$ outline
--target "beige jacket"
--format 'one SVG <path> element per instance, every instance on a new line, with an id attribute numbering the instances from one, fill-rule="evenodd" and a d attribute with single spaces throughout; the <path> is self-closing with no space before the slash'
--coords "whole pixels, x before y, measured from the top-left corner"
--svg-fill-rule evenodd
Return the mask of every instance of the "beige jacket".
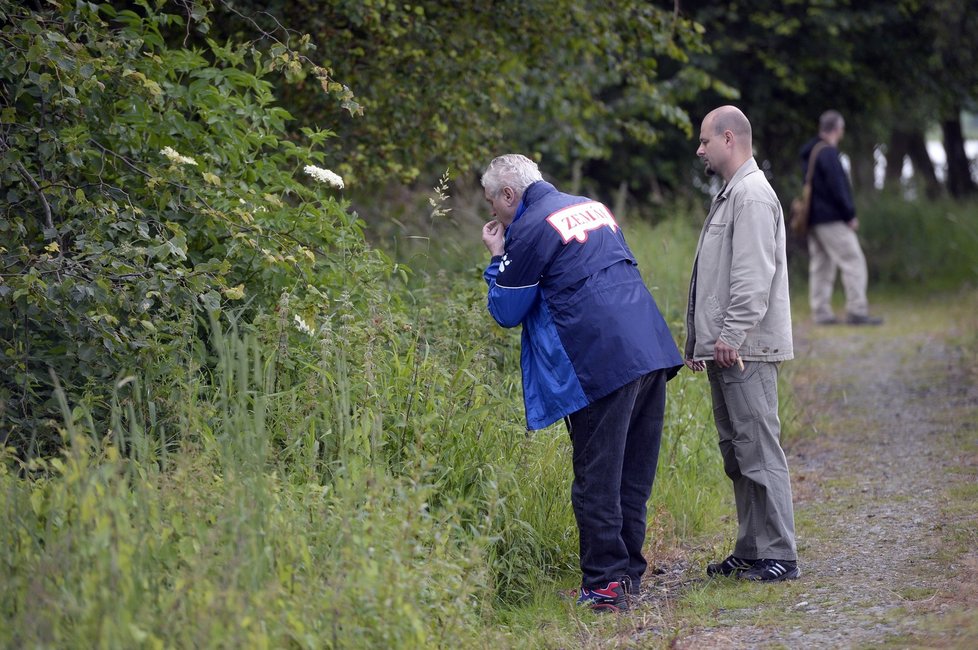
<path id="1" fill-rule="evenodd" d="M 700 236 L 693 268 L 687 312 L 687 336 L 685 358 L 697 360 L 713 360 L 715 342 L 719 338 L 738 351 L 744 361 L 781 361 L 793 358 L 792 332 L 785 246 L 785 224 L 781 205 L 774 191 L 752 157 L 742 165 L 714 200 Z"/>

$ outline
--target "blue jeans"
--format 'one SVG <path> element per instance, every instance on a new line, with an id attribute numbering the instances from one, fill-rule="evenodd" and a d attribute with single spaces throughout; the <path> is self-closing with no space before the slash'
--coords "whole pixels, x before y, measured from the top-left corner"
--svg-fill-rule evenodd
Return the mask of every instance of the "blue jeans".
<path id="1" fill-rule="evenodd" d="M 647 565 L 642 552 L 647 527 L 646 510 L 656 472 L 665 409 L 667 370 L 659 370 L 648 374 L 595 401 L 566 418 L 573 447 L 574 482 L 572 488 L 572 503 L 579 531 L 582 586 L 589 589 L 607 586 L 609 582 L 629 578 L 633 590 L 637 590 Z"/>

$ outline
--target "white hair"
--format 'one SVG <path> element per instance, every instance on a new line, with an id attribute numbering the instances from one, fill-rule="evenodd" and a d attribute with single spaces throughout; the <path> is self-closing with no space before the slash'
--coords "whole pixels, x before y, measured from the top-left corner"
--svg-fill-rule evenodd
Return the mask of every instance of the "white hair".
<path id="1" fill-rule="evenodd" d="M 495 158 L 491 161 L 481 178 L 481 183 L 490 196 L 496 196 L 505 187 L 510 187 L 519 197 L 533 183 L 543 179 L 536 163 L 523 155 L 517 154 L 506 154 Z"/>

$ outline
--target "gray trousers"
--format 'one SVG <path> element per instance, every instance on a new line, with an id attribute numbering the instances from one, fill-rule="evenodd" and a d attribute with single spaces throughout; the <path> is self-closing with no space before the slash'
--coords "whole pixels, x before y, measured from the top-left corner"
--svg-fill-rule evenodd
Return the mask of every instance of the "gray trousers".
<path id="1" fill-rule="evenodd" d="M 733 483 L 739 527 L 733 555 L 743 559 L 769 559 L 793 561 L 797 560 L 791 487 L 786 458 L 780 444 L 777 384 L 779 363 L 750 361 L 744 363 L 745 368 L 743 374 L 737 366 L 721 370 L 713 361 L 706 364 L 711 387 L 714 415 L 725 472 Z"/>
<path id="2" fill-rule="evenodd" d="M 812 317 L 818 321 L 833 317 L 831 302 L 837 272 L 841 272 L 842 284 L 845 296 L 847 313 L 865 317 L 868 313 L 867 289 L 868 281 L 867 264 L 856 233 L 847 223 L 839 221 L 815 225 L 808 234 L 809 264 L 809 294 Z"/>

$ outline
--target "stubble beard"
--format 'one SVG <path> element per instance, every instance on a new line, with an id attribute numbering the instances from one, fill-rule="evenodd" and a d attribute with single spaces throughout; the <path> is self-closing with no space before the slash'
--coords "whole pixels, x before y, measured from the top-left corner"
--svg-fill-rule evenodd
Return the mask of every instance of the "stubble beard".
<path id="1" fill-rule="evenodd" d="M 708 159 L 701 157 L 700 159 L 704 167 L 704 173 L 709 177 L 716 175 L 715 171 L 711 166 Z"/>

